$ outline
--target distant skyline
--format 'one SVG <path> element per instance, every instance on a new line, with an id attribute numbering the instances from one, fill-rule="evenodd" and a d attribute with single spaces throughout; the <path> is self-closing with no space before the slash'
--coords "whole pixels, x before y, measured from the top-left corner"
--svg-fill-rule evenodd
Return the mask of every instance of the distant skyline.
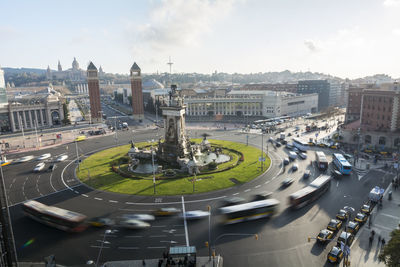
<path id="1" fill-rule="evenodd" d="M 387 74 L 395 78 L 400 78 L 400 69 L 397 65 L 400 60 L 400 21 L 398 17 L 400 10 L 400 0 L 339 0 L 335 1 L 303 0 L 258 1 L 254 0 L 185 0 L 111 1 L 99 0 L 54 2 L 49 0 L 29 1 L 25 0 L 17 1 L 5 0 L 0 2 L 2 13 L 0 20 L 0 66 L 5 67 L 50 68 L 56 70 L 59 59 L 64 69 L 70 68 L 75 56 L 84 70 L 91 60 L 97 67 L 101 66 L 105 72 L 127 74 L 133 62 L 137 62 L 144 73 L 169 72 L 167 63 L 170 56 L 173 63 L 172 72 L 187 72 L 210 73 L 214 71 L 232 73 L 251 73 L 289 70 L 295 72 L 302 71 L 320 72 L 343 78 L 355 78 L 378 74 Z"/>

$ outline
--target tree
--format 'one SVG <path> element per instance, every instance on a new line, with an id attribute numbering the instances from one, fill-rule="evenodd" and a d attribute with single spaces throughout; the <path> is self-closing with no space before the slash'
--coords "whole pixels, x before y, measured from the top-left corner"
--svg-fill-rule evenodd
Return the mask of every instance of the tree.
<path id="1" fill-rule="evenodd" d="M 67 103 L 63 103 L 63 107 L 64 119 L 63 118 L 62 122 L 64 125 L 70 124 L 69 113 Z"/>
<path id="2" fill-rule="evenodd" d="M 383 250 L 380 254 L 379 256 L 379 260 L 383 261 L 388 267 L 400 267 L 400 252 L 399 254 L 400 248 L 400 230 L 393 230 L 390 234 L 391 238 L 390 240 L 385 246 Z"/>

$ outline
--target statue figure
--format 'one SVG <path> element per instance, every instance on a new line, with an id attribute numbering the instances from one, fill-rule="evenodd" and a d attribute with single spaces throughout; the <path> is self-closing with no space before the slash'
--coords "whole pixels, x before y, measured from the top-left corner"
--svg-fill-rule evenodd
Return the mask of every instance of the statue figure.
<path id="1" fill-rule="evenodd" d="M 135 148 L 135 144 L 134 143 L 132 139 L 130 143 L 131 143 L 131 148 Z"/>

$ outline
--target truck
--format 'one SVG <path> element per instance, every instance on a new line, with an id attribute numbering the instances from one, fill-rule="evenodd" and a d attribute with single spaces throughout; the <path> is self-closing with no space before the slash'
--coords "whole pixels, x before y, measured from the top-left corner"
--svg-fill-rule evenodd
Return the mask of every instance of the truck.
<path id="1" fill-rule="evenodd" d="M 380 186 L 376 186 L 370 191 L 369 196 L 369 201 L 377 203 L 383 197 L 384 189 L 379 187 Z"/>

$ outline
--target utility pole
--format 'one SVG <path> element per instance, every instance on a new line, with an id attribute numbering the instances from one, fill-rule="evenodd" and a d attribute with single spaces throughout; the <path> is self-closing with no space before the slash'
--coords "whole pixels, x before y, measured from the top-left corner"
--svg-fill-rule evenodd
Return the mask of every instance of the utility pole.
<path id="1" fill-rule="evenodd" d="M 19 114 L 19 120 L 22 132 L 23 138 L 23 148 L 25 148 L 25 140 L 24 131 L 23 122 L 21 121 L 21 117 Z"/>

